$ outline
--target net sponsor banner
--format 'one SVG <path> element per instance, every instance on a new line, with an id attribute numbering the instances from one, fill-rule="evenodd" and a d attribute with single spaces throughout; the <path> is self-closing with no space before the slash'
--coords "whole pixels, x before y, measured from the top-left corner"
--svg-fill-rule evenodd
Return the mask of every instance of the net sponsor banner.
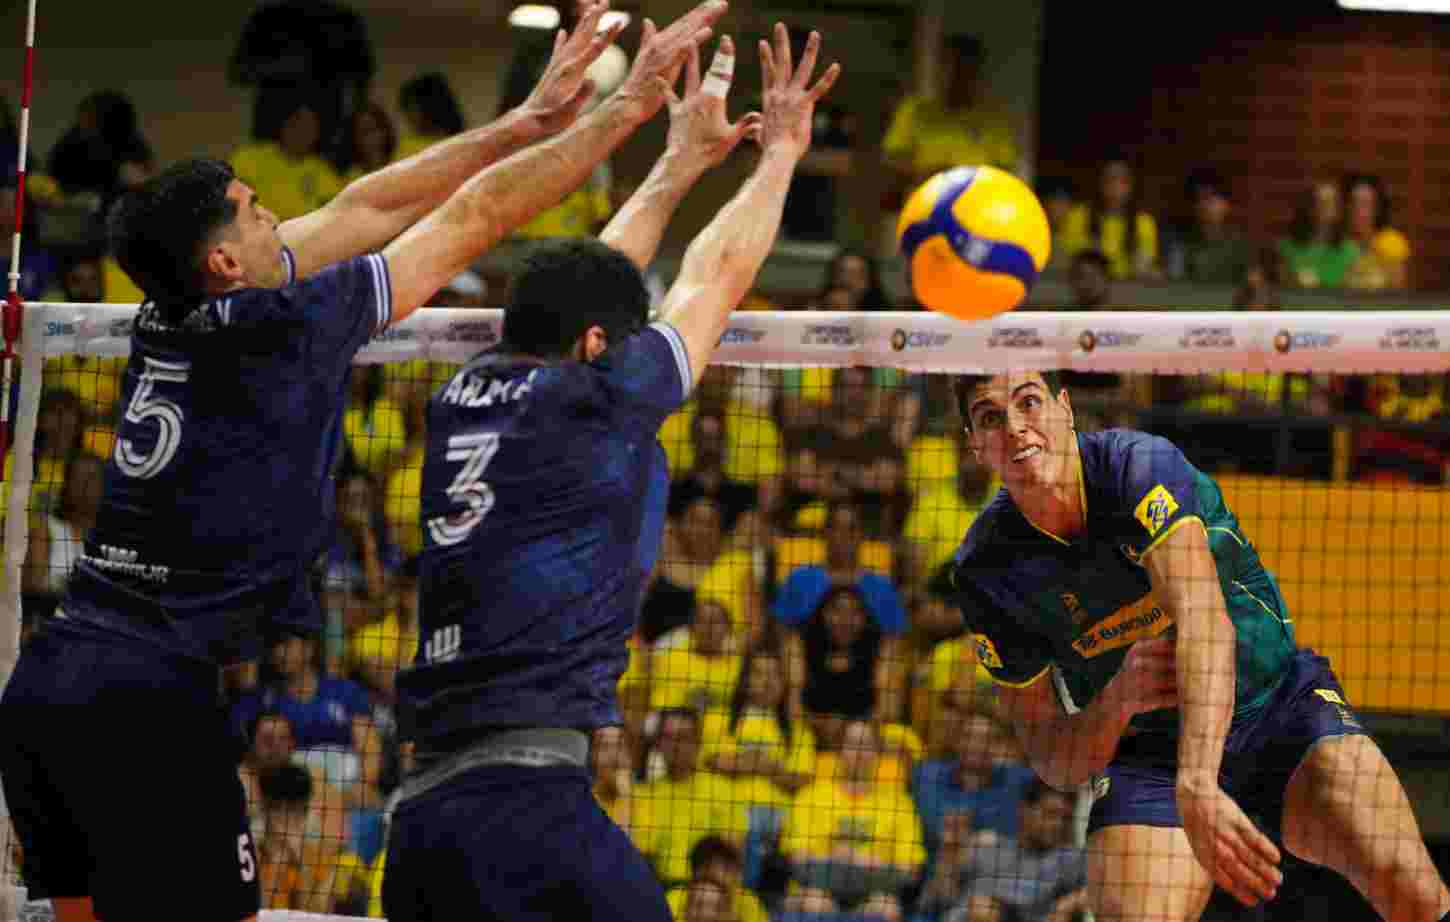
<path id="1" fill-rule="evenodd" d="M 1335 373 L 1434 372 L 1450 371 L 1450 311 L 1340 312 L 1019 312 L 969 324 L 935 313 L 899 312 L 841 313 L 760 311 L 734 313 L 720 337 L 715 363 L 783 367 L 867 365 L 919 372 L 987 372 L 1036 369 L 1184 374 L 1217 371 L 1289 371 Z M 366 363 L 426 359 L 459 363 L 502 340 L 503 327 L 501 310 L 426 309 L 374 339 L 358 359 Z M 135 306 L 36 303 L 26 309 L 43 313 L 44 355 L 127 355 Z"/>

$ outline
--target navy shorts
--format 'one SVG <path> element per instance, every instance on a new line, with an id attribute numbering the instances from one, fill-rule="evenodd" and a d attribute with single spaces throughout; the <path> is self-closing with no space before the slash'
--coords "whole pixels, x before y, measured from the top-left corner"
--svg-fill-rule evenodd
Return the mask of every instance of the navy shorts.
<path id="1" fill-rule="evenodd" d="M 642 854 L 596 802 L 588 773 L 584 768 L 498 765 L 474 768 L 422 794 L 401 802 L 393 812 L 383 887 L 383 909 L 388 922 L 448 922 L 462 918 L 502 922 L 552 922 L 565 919 L 629 922 L 669 922 L 671 917 L 664 891 Z"/>
<path id="2" fill-rule="evenodd" d="M 0 780 L 23 849 L 22 872 L 30 899 L 91 897 L 97 915 L 109 922 L 139 922 L 156 918 L 159 905 L 170 905 L 191 918 L 237 921 L 259 912 L 256 854 L 250 837 L 244 792 L 237 774 L 241 746 L 219 694 L 217 667 L 170 656 L 126 641 L 78 635 L 53 622 L 26 643 L 0 705 Z"/>
<path id="3" fill-rule="evenodd" d="M 1292 775 L 1314 744 L 1331 737 L 1367 734 L 1348 704 L 1327 659 L 1307 649 L 1297 650 L 1281 683 L 1255 717 L 1235 722 L 1229 731 L 1220 777 L 1223 788 L 1274 840 L 1280 840 L 1285 792 Z M 1177 739 L 1145 734 L 1125 737 L 1114 760 L 1096 783 L 1088 830 L 1114 825 L 1182 827 L 1176 803 Z"/>

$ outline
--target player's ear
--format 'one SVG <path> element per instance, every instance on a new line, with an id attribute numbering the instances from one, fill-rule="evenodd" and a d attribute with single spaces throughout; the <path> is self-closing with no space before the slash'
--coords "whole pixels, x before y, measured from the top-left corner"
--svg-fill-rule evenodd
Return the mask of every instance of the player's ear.
<path id="1" fill-rule="evenodd" d="M 608 335 L 602 327 L 595 325 L 589 327 L 582 338 L 582 343 L 585 361 L 593 362 L 608 349 Z"/>
<path id="2" fill-rule="evenodd" d="M 226 240 L 217 240 L 210 245 L 203 258 L 203 269 L 210 288 L 225 288 L 243 279 L 244 271 L 238 256 L 230 242 Z"/>
<path id="3" fill-rule="evenodd" d="M 1066 410 L 1069 426 L 1075 429 L 1075 417 L 1068 392 L 1066 388 L 1062 388 L 1058 395 L 1058 400 Z"/>

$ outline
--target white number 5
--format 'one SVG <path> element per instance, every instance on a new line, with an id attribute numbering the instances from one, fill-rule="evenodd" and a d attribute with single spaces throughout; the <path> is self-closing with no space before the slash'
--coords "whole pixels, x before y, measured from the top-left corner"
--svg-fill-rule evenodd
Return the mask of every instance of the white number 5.
<path id="1" fill-rule="evenodd" d="M 249 833 L 241 833 L 238 839 L 238 856 L 240 864 L 240 873 L 242 882 L 252 882 L 255 878 L 256 868 L 250 841 Z"/>
<path id="2" fill-rule="evenodd" d="M 500 438 L 497 433 L 477 433 L 449 438 L 446 460 L 452 462 L 465 462 L 446 492 L 449 498 L 455 503 L 465 504 L 468 508 L 461 513 L 434 517 L 428 521 L 428 529 L 435 543 L 446 546 L 460 543 L 476 528 L 495 504 L 495 496 L 490 486 L 480 480 L 499 446 Z"/>
<path id="3" fill-rule="evenodd" d="M 133 426 L 155 423 L 158 428 L 156 440 L 149 453 L 139 452 L 130 438 L 121 437 L 115 442 L 114 460 L 121 471 L 128 476 L 140 479 L 154 478 L 173 458 L 180 444 L 183 414 L 177 405 L 153 392 L 158 382 L 185 383 L 189 375 L 189 363 L 175 363 L 146 358 L 144 370 L 124 415 L 124 422 Z"/>

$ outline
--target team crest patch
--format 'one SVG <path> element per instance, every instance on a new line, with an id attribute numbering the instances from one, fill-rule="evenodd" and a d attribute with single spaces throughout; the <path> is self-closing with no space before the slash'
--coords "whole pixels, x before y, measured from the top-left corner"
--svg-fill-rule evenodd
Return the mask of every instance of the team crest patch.
<path id="1" fill-rule="evenodd" d="M 981 664 L 990 669 L 1003 669 L 1003 663 L 991 639 L 984 634 L 974 634 L 973 638 L 977 659 Z"/>
<path id="2" fill-rule="evenodd" d="M 1315 689 L 1314 693 L 1328 703 L 1343 706 L 1348 705 L 1337 692 L 1327 689 Z"/>
<path id="3" fill-rule="evenodd" d="M 1140 502 L 1135 509 L 1134 515 L 1151 536 L 1156 536 L 1179 508 L 1178 504 L 1166 487 L 1160 484 L 1152 489 Z"/>

